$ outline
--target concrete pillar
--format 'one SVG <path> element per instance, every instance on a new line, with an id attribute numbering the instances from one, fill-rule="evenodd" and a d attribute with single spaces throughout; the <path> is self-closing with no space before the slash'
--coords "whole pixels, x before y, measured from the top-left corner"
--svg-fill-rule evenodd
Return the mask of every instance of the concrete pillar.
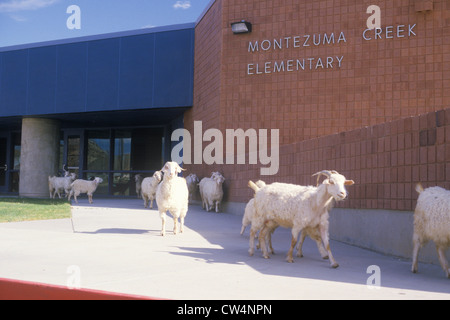
<path id="1" fill-rule="evenodd" d="M 24 118 L 22 122 L 21 153 L 19 195 L 23 197 L 49 197 L 48 180 L 48 176 L 56 174 L 58 170 L 59 156 L 60 122 L 56 120 L 37 118 Z"/>

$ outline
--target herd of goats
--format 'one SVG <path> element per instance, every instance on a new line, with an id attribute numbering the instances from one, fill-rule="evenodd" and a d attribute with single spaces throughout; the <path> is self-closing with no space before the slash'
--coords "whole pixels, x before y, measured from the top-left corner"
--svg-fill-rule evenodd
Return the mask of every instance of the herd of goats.
<path id="1" fill-rule="evenodd" d="M 271 235 L 278 226 L 291 229 L 292 236 L 291 245 L 287 255 L 287 262 L 293 262 L 293 252 L 300 234 L 297 256 L 302 257 L 302 245 L 306 235 L 314 240 L 322 257 L 329 260 L 332 267 L 339 267 L 332 254 L 329 243 L 329 213 L 335 201 L 343 201 L 347 196 L 346 186 L 354 185 L 354 181 L 348 179 L 336 171 L 324 170 L 314 174 L 317 178 L 317 186 L 305 186 L 283 183 L 275 183 L 267 184 L 262 181 L 249 181 L 248 185 L 254 192 L 254 197 L 247 203 L 243 217 L 241 235 L 250 224 L 249 254 L 254 255 L 255 239 L 258 232 L 259 247 L 264 257 L 269 259 L 269 250 L 272 254 Z M 166 211 L 172 215 L 174 223 L 173 233 L 183 232 L 184 222 L 188 209 L 188 202 L 198 187 L 203 208 L 209 211 L 214 208 L 217 213 L 223 197 L 222 186 L 225 180 L 221 172 L 213 172 L 211 176 L 199 180 L 195 173 L 183 178 L 178 175 L 185 170 L 175 162 L 167 162 L 161 170 L 154 173 L 152 177 L 144 178 L 140 175 L 136 175 L 136 191 L 144 200 L 144 206 L 152 208 L 155 199 L 162 222 L 161 236 L 165 234 Z M 440 187 L 432 187 L 424 189 L 419 182 L 415 188 L 419 195 L 414 214 L 413 255 L 412 272 L 418 272 L 418 254 L 421 247 L 430 240 L 435 243 L 441 265 L 447 277 L 450 278 L 450 269 L 445 254 L 446 249 L 450 246 L 450 192 Z M 92 197 L 102 179 L 98 177 L 91 181 L 76 178 L 75 174 L 66 173 L 66 177 L 49 177 L 49 187 L 50 197 L 54 198 L 57 193 L 60 198 L 63 190 L 68 196 L 69 202 L 73 195 L 75 202 L 80 194 L 87 194 L 90 203 L 92 203 Z M 319 184 L 322 176 L 326 178 Z"/>

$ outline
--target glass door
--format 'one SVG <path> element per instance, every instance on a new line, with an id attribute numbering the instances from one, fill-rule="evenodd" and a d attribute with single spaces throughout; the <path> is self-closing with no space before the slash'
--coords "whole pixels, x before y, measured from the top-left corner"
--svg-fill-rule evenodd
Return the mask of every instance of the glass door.
<path id="1" fill-rule="evenodd" d="M 7 173 L 8 167 L 7 162 L 8 154 L 7 156 L 8 146 L 8 141 L 7 137 L 4 137 L 0 136 L 0 192 L 6 192 L 8 191 L 7 178 Z"/>
<path id="2" fill-rule="evenodd" d="M 83 134 L 81 130 L 71 130 L 64 133 L 64 146 L 63 167 L 63 171 L 68 171 L 71 173 L 76 173 L 77 177 L 78 178 L 82 179 L 82 162 L 83 138 Z"/>
<path id="3" fill-rule="evenodd" d="M 12 161 L 8 163 L 8 168 L 7 175 L 9 175 L 9 192 L 15 193 L 19 193 L 20 168 L 21 150 L 21 132 L 13 132 L 12 135 L 10 152 L 11 154 L 8 158 Z"/>

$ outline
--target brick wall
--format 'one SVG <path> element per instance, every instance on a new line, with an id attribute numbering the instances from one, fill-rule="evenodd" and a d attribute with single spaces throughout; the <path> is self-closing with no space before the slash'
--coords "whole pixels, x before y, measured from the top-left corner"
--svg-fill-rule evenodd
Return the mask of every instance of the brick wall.
<path id="1" fill-rule="evenodd" d="M 221 27 L 222 15 L 222 7 L 221 0 L 217 0 L 212 6 L 206 14 L 207 19 L 202 19 L 197 26 L 195 32 L 194 89 L 194 108 L 185 113 L 185 128 L 189 130 L 193 129 L 193 121 L 201 119 L 206 127 L 217 127 L 219 123 L 220 102 L 221 66 L 222 42 L 222 31 Z"/>
<path id="2" fill-rule="evenodd" d="M 450 83 L 450 4 L 443 0 L 433 0 L 433 11 L 416 11 L 415 1 L 375 1 L 381 10 L 382 26 L 393 32 L 387 35 L 384 28 L 380 40 L 373 35 L 367 37 L 373 40 L 364 40 L 363 34 L 368 16 L 365 9 L 375 2 L 368 0 L 352 0 L 346 1 L 324 0 L 317 1 L 271 0 L 266 1 L 254 0 L 245 1 L 233 0 L 223 0 L 223 42 L 221 95 L 220 100 L 221 128 L 280 128 L 280 143 L 286 144 L 420 114 L 445 108 L 450 106 L 450 97 L 445 89 Z M 229 23 L 245 19 L 253 23 L 253 33 L 235 36 L 230 29 Z M 294 59 L 294 71 L 274 72 L 274 62 L 285 62 L 285 67 L 289 59 Z M 295 59 L 313 58 L 313 69 L 295 70 Z M 317 57 L 324 61 L 328 57 L 334 57 L 333 68 L 316 67 Z M 334 44 L 323 44 L 324 33 L 329 37 L 334 32 Z M 257 40 L 259 44 L 259 52 L 249 52 L 249 41 L 254 45 Z M 315 46 L 312 37 L 321 37 L 322 44 Z M 281 40 L 282 49 L 275 49 L 274 39 Z M 264 51 L 260 43 L 267 39 L 266 46 L 271 45 L 271 49 Z M 298 48 L 294 47 L 293 39 L 299 35 Z M 337 41 L 340 33 L 344 33 L 346 41 Z M 336 60 L 337 56 L 343 58 L 340 69 Z M 248 64 L 252 64 L 252 75 L 247 74 Z M 308 46 L 304 47 L 305 35 L 309 35 Z M 402 31 L 397 38 L 397 28 L 400 24 Z M 267 62 L 270 73 L 263 72 Z M 285 37 L 291 37 L 288 49 Z M 408 25 L 414 26 L 409 35 Z M 257 65 L 261 74 L 255 74 Z"/>
<path id="3" fill-rule="evenodd" d="M 186 165 L 189 171 L 204 177 L 219 169 L 227 176 L 225 200 L 247 202 L 252 193 L 246 186 L 248 179 L 264 178 L 267 182 L 282 181 L 303 184 L 315 183 L 310 174 L 323 169 L 334 169 L 347 175 L 358 183 L 350 188 L 350 199 L 340 206 L 356 208 L 378 208 L 412 210 L 416 196 L 413 185 L 420 180 L 428 184 L 445 185 L 445 171 L 450 179 L 450 170 L 445 161 L 450 155 L 448 148 L 448 110 L 442 111 L 450 106 L 450 6 L 446 0 L 434 0 L 431 11 L 421 11 L 421 7 L 429 8 L 429 1 L 418 0 L 378 1 L 381 11 L 384 33 L 382 39 L 364 40 L 362 35 L 368 16 L 365 9 L 374 2 L 367 0 L 336 1 L 332 0 L 266 0 L 216 0 L 196 28 L 194 106 L 185 116 L 185 126 L 192 134 L 194 121 L 202 121 L 203 129 L 216 128 L 225 133 L 225 129 L 280 129 L 280 170 L 276 176 L 259 177 L 259 165 Z M 322 68 L 248 75 L 248 64 L 254 64 L 264 68 L 265 64 L 311 57 L 324 59 L 330 56 L 343 56 L 342 66 L 330 68 Z M 336 43 L 294 48 L 293 43 L 280 49 L 255 52 L 249 52 L 249 42 L 278 39 L 286 37 L 324 35 L 334 33 Z M 243 19 L 253 23 L 253 33 L 234 36 L 229 24 Z M 400 24 L 403 37 L 386 38 L 386 25 L 396 31 Z M 414 25 L 415 35 L 408 36 L 408 25 Z M 346 41 L 336 42 L 340 32 L 344 32 Z"/>
<path id="4" fill-rule="evenodd" d="M 248 179 L 262 179 L 268 182 L 286 182 L 312 186 L 316 180 L 310 175 L 323 169 L 336 170 L 357 183 L 348 187 L 349 195 L 348 199 L 337 207 L 370 209 L 414 210 L 417 194 L 414 189 L 419 181 L 425 187 L 438 185 L 450 190 L 450 118 L 450 109 L 438 111 L 363 128 L 308 140 L 281 147 L 280 152 L 280 170 L 277 176 L 259 176 L 259 167 L 255 165 L 223 166 L 223 170 L 230 181 L 227 187 L 229 188 L 228 201 L 246 202 L 253 194 L 246 185 Z"/>
<path id="5" fill-rule="evenodd" d="M 222 0 L 216 0 L 202 19 L 198 24 L 195 31 L 195 52 L 194 85 L 194 107 L 185 113 L 184 118 L 184 123 L 185 127 L 190 133 L 194 132 L 193 127 L 194 121 L 198 120 L 202 121 L 203 130 L 210 128 L 218 128 L 220 124 L 220 100 L 221 80 L 222 76 L 221 72 L 222 52 Z M 195 172 L 199 177 L 210 176 L 211 171 L 219 170 L 208 166 L 198 165 L 185 165 L 190 172 Z"/>

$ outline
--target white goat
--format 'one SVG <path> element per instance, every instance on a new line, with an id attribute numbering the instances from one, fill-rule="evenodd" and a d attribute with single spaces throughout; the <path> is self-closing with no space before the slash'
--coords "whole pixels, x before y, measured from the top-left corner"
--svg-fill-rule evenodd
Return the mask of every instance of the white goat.
<path id="1" fill-rule="evenodd" d="M 306 228 L 301 231 L 300 240 L 298 247 L 297 257 L 303 257 L 302 248 L 306 235 L 313 239 L 316 243 L 319 251 L 323 259 L 328 259 L 328 254 L 323 245 L 318 227 L 314 228 Z M 242 221 L 241 236 L 244 232 L 246 227 L 251 224 L 255 212 L 254 201 L 254 197 L 246 204 L 244 215 Z M 271 235 L 279 225 L 272 221 L 268 221 L 265 223 L 265 227 L 270 229 L 271 231 L 266 233 L 266 238 L 264 239 L 272 254 L 275 252 L 272 246 Z M 264 187 L 266 185 L 264 181 L 258 180 L 255 184 L 260 188 Z M 257 245 L 258 250 L 259 249 L 260 245 Z"/>
<path id="2" fill-rule="evenodd" d="M 61 198 L 61 190 L 65 190 L 64 191 L 67 197 L 68 196 L 70 191 L 71 191 L 71 184 L 76 178 L 76 174 L 74 173 L 69 174 L 67 171 L 67 176 L 63 177 L 55 177 L 57 176 L 50 177 L 49 175 L 48 179 L 50 198 L 55 198 L 56 194 L 58 194 L 59 198 L 60 200 Z"/>
<path id="3" fill-rule="evenodd" d="M 137 197 L 140 198 L 142 197 L 142 191 L 141 193 L 142 187 L 143 178 L 141 174 L 136 174 L 135 177 L 135 181 L 136 185 L 135 190 L 136 188 Z"/>
<path id="4" fill-rule="evenodd" d="M 96 177 L 93 181 L 89 181 L 80 179 L 75 180 L 71 185 L 72 190 L 71 191 L 69 195 L 69 199 L 68 200 L 70 201 L 72 195 L 73 195 L 76 203 L 78 203 L 77 198 L 80 194 L 85 193 L 88 195 L 89 203 L 91 204 L 93 203 L 92 196 L 93 198 L 93 194 L 97 189 L 98 185 L 102 183 L 103 179 Z"/>
<path id="5" fill-rule="evenodd" d="M 189 201 L 192 201 L 194 195 L 198 187 L 199 181 L 199 179 L 197 175 L 193 173 L 190 173 L 186 178 L 189 194 Z"/>
<path id="6" fill-rule="evenodd" d="M 450 278 L 450 269 L 445 254 L 446 249 L 450 246 L 450 191 L 444 189 L 440 187 L 431 187 L 424 190 L 420 183 L 416 186 L 416 190 L 419 194 L 414 214 L 414 227 L 413 242 L 414 246 L 413 253 L 412 272 L 416 273 L 418 270 L 418 255 L 420 247 L 431 239 L 435 243 L 439 258 L 440 263 L 445 273 L 447 278 Z"/>
<path id="7" fill-rule="evenodd" d="M 254 215 L 255 210 L 254 203 L 254 198 L 250 199 L 245 208 L 244 214 L 242 220 L 242 226 L 240 235 L 241 234 L 242 236 L 247 226 L 250 225 Z M 264 187 L 266 185 L 264 181 L 258 180 L 255 184 L 260 188 Z"/>
<path id="8" fill-rule="evenodd" d="M 174 227 L 173 231 L 176 235 L 178 231 L 177 229 L 178 219 L 180 217 L 180 231 L 182 234 L 184 227 L 184 221 L 188 208 L 188 198 L 189 194 L 185 178 L 178 177 L 178 174 L 185 170 L 180 167 L 177 162 L 167 162 L 161 170 L 164 174 L 164 178 L 157 188 L 156 195 L 156 200 L 161 219 L 162 219 L 162 226 L 161 235 L 164 236 L 165 232 L 166 212 L 169 211 L 173 218 L 174 222 Z"/>
<path id="9" fill-rule="evenodd" d="M 250 180 L 249 185 L 255 192 L 255 213 L 252 223 L 250 235 L 250 243 L 249 254 L 253 256 L 254 250 L 254 238 L 257 231 L 260 230 L 259 239 L 264 257 L 269 258 L 265 242 L 266 234 L 272 230 L 275 225 L 279 225 L 286 228 L 291 228 L 292 237 L 291 244 L 287 257 L 287 262 L 293 262 L 292 254 L 296 244 L 298 236 L 301 230 L 309 228 L 318 228 L 330 260 L 331 266 L 334 268 L 338 267 L 338 263 L 333 258 L 329 244 L 328 223 L 329 212 L 333 198 L 337 201 L 343 200 L 348 196 L 344 185 L 350 185 L 354 184 L 354 180 L 348 180 L 342 175 L 335 171 L 331 171 L 324 170 L 313 175 L 324 175 L 327 177 L 319 187 L 304 186 L 282 183 L 274 183 L 261 188 L 257 186 Z M 265 224 L 270 220 L 270 226 L 266 227 Z"/>
<path id="10" fill-rule="evenodd" d="M 221 173 L 217 172 L 213 172 L 211 178 L 206 177 L 201 180 L 199 184 L 199 188 L 200 194 L 202 201 L 202 208 L 206 209 L 208 212 L 215 206 L 216 213 L 220 212 L 219 211 L 219 206 L 222 200 L 223 196 L 223 189 L 222 184 L 224 183 L 225 179 Z"/>
<path id="11" fill-rule="evenodd" d="M 162 179 L 162 175 L 161 171 L 156 171 L 153 175 L 152 177 L 148 177 L 143 180 L 142 181 L 141 189 L 142 197 L 144 201 L 144 205 L 147 209 L 149 200 L 150 200 L 150 208 L 153 208 L 153 202 L 155 199 L 156 194 L 156 190 L 158 185 Z"/>
<path id="12" fill-rule="evenodd" d="M 241 236 L 244 232 L 246 227 L 251 223 L 256 210 L 254 204 L 254 198 L 253 198 L 251 199 L 250 199 L 245 208 L 244 216 L 243 218 L 241 232 Z M 270 232 L 267 232 L 264 240 L 266 241 L 266 246 L 269 246 L 270 252 L 270 253 L 274 254 L 274 251 L 272 246 L 271 237 L 272 234 L 278 226 L 278 225 L 269 221 L 265 224 L 265 227 L 270 228 Z M 257 246 L 258 250 L 260 248 L 259 241 Z M 255 239 L 256 237 L 256 232 L 255 234 Z"/>

